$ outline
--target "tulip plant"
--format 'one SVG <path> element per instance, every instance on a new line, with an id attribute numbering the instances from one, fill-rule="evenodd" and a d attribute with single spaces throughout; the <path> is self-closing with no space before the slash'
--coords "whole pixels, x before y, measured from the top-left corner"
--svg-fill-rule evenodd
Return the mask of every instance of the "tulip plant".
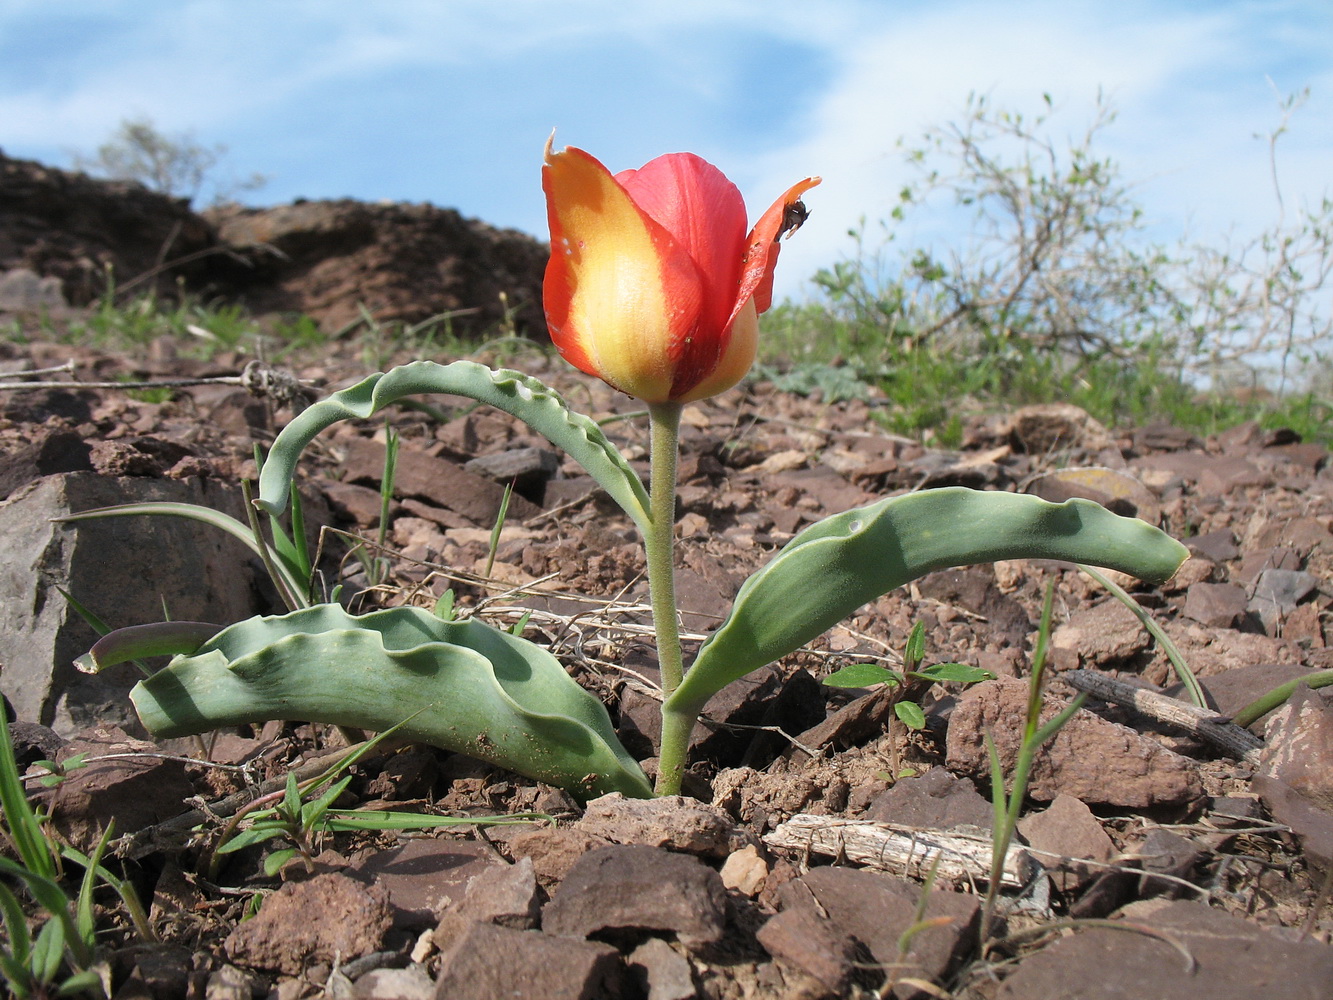
<path id="1" fill-rule="evenodd" d="M 691 733 L 705 702 L 722 687 L 802 646 L 868 601 L 935 569 L 1007 558 L 1054 558 L 1109 567 L 1150 580 L 1166 580 L 1185 558 L 1185 548 L 1156 528 L 1079 499 L 1056 505 L 1031 496 L 950 488 L 892 497 L 827 518 L 806 528 L 742 585 L 732 610 L 685 669 L 672 574 L 678 435 L 682 404 L 720 394 L 742 380 L 755 358 L 759 315 L 769 308 L 780 240 L 806 218 L 801 196 L 820 182 L 810 177 L 788 188 L 748 230 L 742 195 L 718 169 L 693 154 L 665 154 L 637 170 L 613 174 L 588 152 L 547 144 L 543 172 L 552 250 L 543 288 L 552 342 L 571 365 L 646 403 L 652 428 L 649 489 L 593 420 L 570 410 L 556 392 L 530 376 L 462 361 L 447 365 L 417 362 L 374 375 L 307 408 L 280 433 L 262 470 L 256 505 L 276 519 L 287 507 L 295 465 L 304 448 L 321 430 L 344 418 L 366 418 L 403 397 L 437 391 L 469 397 L 514 414 L 582 465 L 639 529 L 644 540 L 664 699 L 656 794 L 679 792 Z M 293 613 L 241 622 L 204 640 L 181 623 L 175 659 L 130 694 L 147 728 L 165 736 L 272 717 L 383 729 L 400 724 L 402 734 L 499 764 L 589 797 L 611 791 L 646 797 L 655 791 L 617 740 L 605 707 L 571 680 L 549 651 L 473 619 L 457 623 L 407 606 L 353 617 L 335 604 L 312 605 L 283 549 L 292 543 L 283 535 L 274 555 Z M 92 659 L 105 663 L 168 647 L 160 626 L 142 639 L 114 635 Z"/>

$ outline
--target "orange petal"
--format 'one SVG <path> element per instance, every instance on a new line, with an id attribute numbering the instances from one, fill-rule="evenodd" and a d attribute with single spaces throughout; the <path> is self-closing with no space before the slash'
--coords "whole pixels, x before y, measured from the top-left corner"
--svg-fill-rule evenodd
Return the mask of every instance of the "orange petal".
<path id="1" fill-rule="evenodd" d="M 775 201 L 754 226 L 747 239 L 743 270 L 733 314 L 738 314 L 741 307 L 753 296 L 758 314 L 765 312 L 771 304 L 773 276 L 779 250 L 778 240 L 783 232 L 788 209 L 799 201 L 803 194 L 822 182 L 820 177 L 808 177 L 794 185 Z"/>
<path id="2" fill-rule="evenodd" d="M 648 403 L 669 400 L 675 371 L 673 356 L 696 324 L 704 292 L 700 276 L 688 254 L 662 225 L 645 213 L 603 165 L 588 153 L 571 146 L 555 154 L 548 140 L 543 177 L 553 247 L 544 285 L 544 303 L 553 343 L 571 364 Z"/>

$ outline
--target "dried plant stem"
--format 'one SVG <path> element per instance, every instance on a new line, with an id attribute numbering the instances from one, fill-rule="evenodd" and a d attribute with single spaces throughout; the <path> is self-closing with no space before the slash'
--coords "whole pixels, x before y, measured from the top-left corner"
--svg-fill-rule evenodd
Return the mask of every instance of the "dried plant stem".
<path id="1" fill-rule="evenodd" d="M 1159 693 L 1088 670 L 1070 670 L 1060 675 L 1061 679 L 1080 691 L 1102 700 L 1128 707 L 1157 721 L 1169 724 L 1203 740 L 1229 756 L 1252 763 L 1256 763 L 1263 746 L 1262 741 L 1247 730 L 1213 711 L 1196 707 Z"/>

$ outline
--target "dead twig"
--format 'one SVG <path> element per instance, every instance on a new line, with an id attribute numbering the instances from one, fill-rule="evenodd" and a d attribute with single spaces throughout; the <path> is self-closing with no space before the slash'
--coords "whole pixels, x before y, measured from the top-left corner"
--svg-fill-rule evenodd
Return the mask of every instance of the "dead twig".
<path id="1" fill-rule="evenodd" d="M 1157 721 L 1173 726 L 1198 738 L 1229 756 L 1256 765 L 1264 744 L 1258 737 L 1215 712 L 1190 705 L 1168 696 L 1091 671 L 1079 669 L 1065 672 L 1059 676 L 1071 686 L 1094 697 L 1130 708 Z"/>

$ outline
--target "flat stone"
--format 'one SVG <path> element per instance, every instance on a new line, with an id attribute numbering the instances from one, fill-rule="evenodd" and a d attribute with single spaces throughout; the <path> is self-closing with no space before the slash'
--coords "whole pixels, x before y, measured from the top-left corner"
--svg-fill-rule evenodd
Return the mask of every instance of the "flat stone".
<path id="1" fill-rule="evenodd" d="M 1248 586 L 1257 580 L 1260 574 L 1269 569 L 1299 570 L 1301 560 L 1297 552 L 1283 545 L 1275 545 L 1270 547 L 1248 550 L 1242 556 L 1239 563 L 1232 571 L 1232 579 L 1236 582 Z"/>
<path id="2" fill-rule="evenodd" d="M 1102 667 L 1123 662 L 1148 648 L 1151 638 L 1133 613 L 1117 600 L 1109 599 L 1091 607 L 1074 612 L 1067 621 L 1054 630 L 1051 637 L 1052 651 L 1067 651 L 1074 654 L 1077 665 L 1084 667 Z"/>
<path id="3" fill-rule="evenodd" d="M 1299 602 L 1318 589 L 1320 581 L 1314 574 L 1300 570 L 1269 568 L 1260 572 L 1255 582 L 1248 610 L 1256 614 L 1264 624 L 1266 633 L 1275 634 L 1277 625 L 1284 616 L 1294 611 Z"/>
<path id="4" fill-rule="evenodd" d="M 958 777 L 942 767 L 935 767 L 918 776 L 900 779 L 873 800 L 866 813 L 866 819 L 878 822 L 886 822 L 926 830 L 948 830 L 963 826 L 989 831 L 993 822 L 993 808 L 990 802 L 981 796 L 972 782 Z"/>
<path id="5" fill-rule="evenodd" d="M 433 1000 L 436 994 L 435 984 L 421 965 L 411 965 L 405 968 L 385 968 L 373 970 L 356 979 L 352 992 L 352 1000 Z"/>
<path id="6" fill-rule="evenodd" d="M 1265 746 L 1257 772 L 1278 779 L 1308 798 L 1321 808 L 1333 810 L 1333 705 L 1308 687 L 1300 685 L 1283 706 L 1270 716 L 1265 729 Z"/>
<path id="7" fill-rule="evenodd" d="M 1202 798 L 1203 790 L 1197 764 L 1127 727 L 1111 723 L 1082 708 L 1035 756 L 1030 778 L 1029 797 L 1039 801 L 1050 801 L 1063 792 L 1089 803 L 1135 808 L 1190 804 Z M 990 766 L 984 738 L 989 732 L 1006 774 L 1011 773 L 1017 757 L 1028 698 L 1028 683 L 1024 680 L 1002 678 L 974 685 L 962 693 L 951 714 L 947 736 L 947 767 L 957 773 L 988 780 Z M 1059 707 L 1054 701 L 1043 709 L 1043 719 L 1054 715 Z"/>
<path id="8" fill-rule="evenodd" d="M 238 924 L 223 944 L 226 954 L 239 965 L 297 975 L 315 963 L 347 962 L 380 949 L 393 921 L 388 891 L 381 886 L 364 884 L 337 872 L 286 885 L 265 900 L 257 916 Z"/>
<path id="9" fill-rule="evenodd" d="M 1246 615 L 1249 599 L 1244 588 L 1230 583 L 1215 583 L 1200 582 L 1191 585 L 1188 589 L 1182 613 L 1186 616 L 1205 625 L 1216 628 L 1231 628 Z"/>
<path id="10" fill-rule="evenodd" d="M 1322 808 L 1311 799 L 1280 780 L 1260 773 L 1251 781 L 1251 789 L 1258 794 L 1274 820 L 1290 828 L 1299 841 L 1302 850 L 1318 865 L 1326 870 L 1333 865 L 1333 812 Z"/>
<path id="11" fill-rule="evenodd" d="M 577 828 L 590 835 L 617 844 L 656 847 L 703 857 L 725 858 L 741 840 L 736 824 L 730 817 L 694 799 L 683 796 L 669 796 L 651 799 L 628 799 L 620 793 L 612 793 L 587 802 L 584 815 L 576 824 Z"/>
<path id="12" fill-rule="evenodd" d="M 1238 557 L 1241 553 L 1236 544 L 1234 533 L 1228 528 L 1224 528 L 1187 538 L 1181 540 L 1192 551 L 1205 557 L 1215 563 L 1222 563 Z"/>
<path id="13" fill-rule="evenodd" d="M 1134 448 L 1141 450 L 1153 450 L 1172 451 L 1186 449 L 1201 449 L 1204 443 L 1190 431 L 1162 422 L 1151 422 L 1133 433 Z"/>
<path id="14" fill-rule="evenodd" d="M 1028 485 L 1027 491 L 1051 502 L 1059 503 L 1077 497 L 1092 500 L 1123 516 L 1136 516 L 1155 524 L 1161 519 L 1161 503 L 1156 494 L 1128 472 L 1117 468 L 1093 467 L 1063 469 L 1040 476 Z"/>
<path id="15" fill-rule="evenodd" d="M 395 926 L 401 928 L 418 928 L 433 925 L 447 908 L 462 901 L 472 880 L 494 869 L 507 869 L 491 848 L 477 842 L 434 838 L 413 838 L 397 848 L 372 853 L 354 863 L 346 874 L 365 883 L 381 885 L 388 892 Z"/>
<path id="16" fill-rule="evenodd" d="M 870 692 L 839 708 L 827 716 L 823 721 L 799 734 L 796 741 L 804 746 L 816 749 L 831 745 L 838 749 L 844 749 L 858 744 L 873 734 L 879 731 L 893 710 L 893 696 L 891 690 L 883 687 L 879 690 Z M 793 748 L 792 754 L 803 753 Z"/>
<path id="17" fill-rule="evenodd" d="M 642 993 L 650 1000 L 694 1000 L 698 995 L 689 960 L 661 938 L 650 938 L 631 953 L 626 960 L 631 978 L 636 980 Z"/>
<path id="18" fill-rule="evenodd" d="M 781 910 L 806 909 L 817 914 L 822 910 L 837 933 L 851 937 L 870 952 L 873 961 L 882 965 L 906 961 L 907 967 L 898 967 L 900 976 L 913 976 L 939 982 L 957 968 L 974 948 L 981 905 L 975 896 L 932 889 L 925 901 L 923 920 L 940 922 L 912 936 L 906 956 L 900 956 L 900 938 L 907 929 L 916 923 L 922 888 L 917 882 L 869 870 L 838 867 L 819 867 L 782 886 L 778 893 Z"/>
<path id="19" fill-rule="evenodd" d="M 43 476 L 65 472 L 92 471 L 91 446 L 82 436 L 72 431 L 59 430 L 47 433 L 35 442 L 0 457 L 0 499 L 4 499 L 20 488 Z"/>
<path id="20" fill-rule="evenodd" d="M 1115 846 L 1087 805 L 1073 796 L 1061 793 L 1044 811 L 1030 814 L 1019 821 L 1018 828 L 1041 865 L 1051 873 L 1057 888 L 1064 893 L 1076 890 L 1103 872 L 1103 868 L 1078 863 L 1085 860 L 1108 863 L 1116 856 Z"/>
<path id="21" fill-rule="evenodd" d="M 1157 892 L 1174 897 L 1185 891 L 1181 886 L 1165 879 L 1153 878 L 1153 874 L 1189 879 L 1197 865 L 1206 857 L 1207 853 L 1203 848 L 1186 837 L 1159 827 L 1151 830 L 1133 852 L 1145 874 L 1139 881 L 1139 895 L 1143 897 Z"/>
<path id="22" fill-rule="evenodd" d="M 521 931 L 489 924 L 471 923 L 442 959 L 435 995 L 438 1000 L 589 1000 L 623 996 L 623 969 L 617 950 L 605 944 L 556 939 L 536 931 Z"/>
<path id="23" fill-rule="evenodd" d="M 1130 996 L 1158 1000 L 1252 1000 L 1259 997 L 1333 997 L 1333 947 L 1311 941 L 1300 943 L 1279 938 L 1255 925 L 1194 901 L 1169 902 L 1152 911 L 1151 926 L 1172 936 L 1190 956 L 1189 960 L 1169 942 L 1150 935 L 1094 927 L 1061 938 L 1022 960 L 996 993 L 997 1000 L 1121 1000 Z"/>
<path id="24" fill-rule="evenodd" d="M 831 920 L 821 916 L 812 907 L 796 906 L 784 910 L 768 920 L 757 934 L 758 941 L 785 969 L 814 980 L 825 993 L 843 997 L 852 980 L 857 956 L 857 942 Z"/>
<path id="25" fill-rule="evenodd" d="M 509 853 L 516 859 L 531 858 L 538 881 L 548 888 L 561 882 L 580 859 L 590 851 L 608 846 L 607 841 L 570 826 L 546 827 L 520 833 L 508 842 Z"/>
<path id="26" fill-rule="evenodd" d="M 8 610 L 4 629 L 0 631 L 0 686 L 21 719 L 48 725 L 63 735 L 101 722 L 135 728 L 139 722 L 126 695 L 143 676 L 129 663 L 93 675 L 77 672 L 72 662 L 90 648 L 98 636 L 56 589 L 63 588 L 96 614 L 122 625 L 162 620 L 164 598 L 172 619 L 227 623 L 272 610 L 258 597 L 261 570 L 246 548 L 225 533 L 188 519 L 165 516 L 121 517 L 69 523 L 52 520 L 75 512 L 124 503 L 159 501 L 197 504 L 244 518 L 239 492 L 205 479 L 108 478 L 89 472 L 70 472 L 43 477 L 0 503 L 0 605 Z"/>
<path id="27" fill-rule="evenodd" d="M 1042 455 L 1074 449 L 1096 452 L 1113 444 L 1113 439 L 1105 427 L 1079 407 L 1066 403 L 1026 405 L 1015 411 L 1009 421 L 1011 441 L 1016 450 L 1035 455 Z"/>
<path id="28" fill-rule="evenodd" d="M 575 864 L 543 912 L 543 931 L 554 936 L 584 939 L 595 933 L 624 930 L 670 931 L 689 947 L 719 942 L 723 935 L 727 910 L 725 889 L 717 873 L 692 857 L 641 846 L 612 846 L 587 853 Z"/>
<path id="29" fill-rule="evenodd" d="M 185 810 L 184 801 L 196 793 L 181 762 L 150 755 L 160 751 L 156 744 L 134 739 L 115 726 L 104 726 L 83 732 L 61 748 L 56 758 L 62 762 L 81 753 L 96 757 L 112 754 L 145 754 L 141 757 L 92 761 L 82 768 L 71 769 L 50 795 L 50 807 L 55 828 L 68 840 L 87 853 L 93 849 L 108 824 L 114 820 L 117 835 L 127 835 L 176 816 Z"/>
<path id="30" fill-rule="evenodd" d="M 463 467 L 467 472 L 490 479 L 504 486 L 512 483 L 515 492 L 533 502 L 539 504 L 543 502 L 546 485 L 559 472 L 560 458 L 555 452 L 548 449 L 535 447 L 524 447 L 481 456 L 466 462 Z"/>
<path id="31" fill-rule="evenodd" d="M 472 878 L 457 912 L 476 922 L 494 924 L 518 930 L 534 929 L 538 925 L 544 896 L 538 885 L 531 858 L 522 858 L 512 865 L 490 865 Z"/>
<path id="32" fill-rule="evenodd" d="M 319 488 L 324 494 L 332 510 L 341 516 L 350 520 L 359 527 L 366 528 L 378 525 L 382 510 L 382 503 L 379 490 L 353 483 L 326 480 L 320 482 Z"/>
<path id="33" fill-rule="evenodd" d="M 1299 664 L 1260 664 L 1233 668 L 1199 678 L 1200 685 L 1204 690 L 1208 705 L 1224 716 L 1231 717 L 1269 691 L 1278 686 L 1312 672 L 1309 668 Z M 1165 689 L 1164 693 L 1177 698 L 1184 696 L 1184 685 L 1174 684 Z M 1257 734 L 1262 734 L 1267 717 L 1263 717 L 1249 728 Z"/>

